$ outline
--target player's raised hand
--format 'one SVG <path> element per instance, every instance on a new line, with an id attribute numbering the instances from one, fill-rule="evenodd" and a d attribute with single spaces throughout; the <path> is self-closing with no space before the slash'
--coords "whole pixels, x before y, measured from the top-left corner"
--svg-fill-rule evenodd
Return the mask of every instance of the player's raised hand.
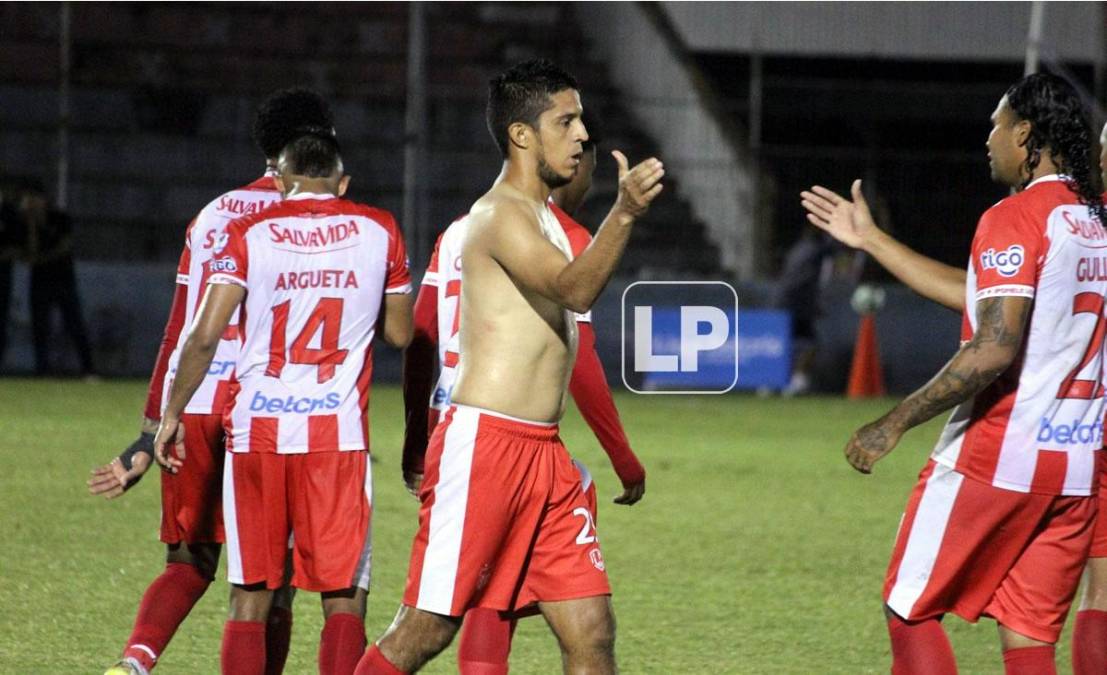
<path id="1" fill-rule="evenodd" d="M 165 415 L 161 421 L 154 443 L 154 456 L 160 466 L 171 473 L 177 474 L 185 459 L 184 436 L 184 427 L 177 418 Z"/>
<path id="2" fill-rule="evenodd" d="M 644 480 L 625 487 L 622 495 L 614 498 L 612 503 L 623 505 L 632 505 L 641 500 L 645 493 L 646 486 Z"/>
<path id="3" fill-rule="evenodd" d="M 655 158 L 648 159 L 631 168 L 625 155 L 616 149 L 611 152 L 618 166 L 619 189 L 614 210 L 624 213 L 634 220 L 646 213 L 651 202 L 659 195 L 663 188 L 661 180 L 665 173 L 662 162 Z"/>
<path id="4" fill-rule="evenodd" d="M 845 455 L 847 460 L 853 468 L 862 473 L 867 474 L 871 473 L 874 464 L 892 451 L 898 442 L 901 434 L 889 428 L 882 419 L 864 426 L 857 430 L 850 439 L 845 449 Z"/>
<path id="5" fill-rule="evenodd" d="M 880 232 L 875 222 L 861 189 L 861 179 L 853 181 L 851 189 L 852 201 L 846 199 L 829 189 L 819 186 L 813 186 L 810 191 L 801 191 L 801 204 L 808 211 L 807 220 L 847 246 L 863 249 L 872 236 Z"/>
<path id="6" fill-rule="evenodd" d="M 139 482 L 153 462 L 153 433 L 143 432 L 137 440 L 109 463 L 93 469 L 87 484 L 91 495 L 103 495 L 108 500 L 121 495 Z"/>

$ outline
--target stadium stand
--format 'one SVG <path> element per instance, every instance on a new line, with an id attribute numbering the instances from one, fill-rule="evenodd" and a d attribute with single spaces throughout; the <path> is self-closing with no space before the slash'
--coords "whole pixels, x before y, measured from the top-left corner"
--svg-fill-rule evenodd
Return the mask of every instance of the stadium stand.
<path id="1" fill-rule="evenodd" d="M 353 196 L 401 212 L 408 11 L 403 3 L 326 3 L 314 5 L 309 19 L 296 5 L 240 3 L 117 3 L 112 5 L 72 4 L 72 91 L 70 203 L 82 259 L 170 261 L 178 250 L 182 227 L 196 207 L 231 184 L 257 173 L 256 153 L 248 139 L 249 117 L 260 95 L 293 83 L 315 87 L 333 100 L 351 175 Z M 599 109 L 609 147 L 619 147 L 631 157 L 644 157 L 656 148 L 619 102 L 617 87 L 590 53 L 565 2 L 538 6 L 515 3 L 431 3 L 427 5 L 427 153 L 422 176 L 428 198 L 418 219 L 435 234 L 484 190 L 500 164 L 483 124 L 486 78 L 509 63 L 539 55 L 555 59 L 577 74 L 584 87 L 586 105 Z M 53 184 L 59 65 L 57 6 L 7 3 L 0 5 L 0 100 L 0 174 L 33 173 Z M 620 270 L 640 276 L 711 273 L 718 268 L 718 256 L 675 188 L 642 225 Z M 583 221 L 598 225 L 616 189 L 613 167 L 601 165 L 592 197 L 585 206 Z M 412 252 L 419 268 L 430 251 Z"/>

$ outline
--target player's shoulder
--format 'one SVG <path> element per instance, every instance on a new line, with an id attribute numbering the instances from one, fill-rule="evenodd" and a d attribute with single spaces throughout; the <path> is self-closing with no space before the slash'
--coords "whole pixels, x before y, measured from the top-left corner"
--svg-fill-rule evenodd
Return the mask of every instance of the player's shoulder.
<path id="1" fill-rule="evenodd" d="M 374 222 L 391 234 L 401 234 L 398 222 L 393 213 L 386 209 L 342 198 L 336 198 L 333 202 L 334 208 L 343 214 L 362 217 Z"/>
<path id="2" fill-rule="evenodd" d="M 209 202 L 196 217 L 201 222 L 213 220 L 227 221 L 261 213 L 273 205 L 280 202 L 282 198 L 274 180 L 269 176 L 264 176 L 249 184 L 227 191 Z"/>
<path id="3" fill-rule="evenodd" d="M 465 213 L 453 219 L 445 229 L 440 232 L 436 240 L 435 245 L 436 249 L 440 247 L 445 243 L 460 239 L 463 239 L 470 222 L 470 213 Z"/>
<path id="4" fill-rule="evenodd" d="M 1080 204 L 1080 198 L 1066 181 L 1059 179 L 1050 179 L 1040 182 L 1036 181 L 1026 188 L 1002 199 L 987 210 L 984 215 L 990 218 L 1005 218 L 1048 215 L 1055 207 L 1067 204 Z"/>
<path id="5" fill-rule="evenodd" d="M 1041 193 L 1032 194 L 1027 190 L 1003 198 L 985 211 L 980 218 L 979 225 L 981 229 L 1004 228 L 1016 225 L 1020 225 L 1039 228 L 1044 232 L 1048 214 L 1057 203 L 1055 199 L 1043 201 Z"/>
<path id="6" fill-rule="evenodd" d="M 468 215 L 468 227 L 475 230 L 498 230 L 528 225 L 537 229 L 538 225 L 538 213 L 532 201 L 497 186 L 476 201 L 471 208 Z"/>

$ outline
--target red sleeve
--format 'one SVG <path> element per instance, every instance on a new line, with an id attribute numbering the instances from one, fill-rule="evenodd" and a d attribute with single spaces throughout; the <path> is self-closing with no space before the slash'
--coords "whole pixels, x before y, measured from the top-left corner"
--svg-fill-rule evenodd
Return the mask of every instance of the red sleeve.
<path id="1" fill-rule="evenodd" d="M 195 218 L 186 230 L 185 245 L 179 260 L 177 271 L 176 283 L 187 285 L 190 280 L 191 250 L 191 233 L 195 222 Z"/>
<path id="2" fill-rule="evenodd" d="M 439 251 L 442 239 L 445 232 L 444 230 L 437 238 L 434 245 L 431 258 L 424 275 L 422 282 L 423 286 L 439 286 Z"/>
<path id="3" fill-rule="evenodd" d="M 972 262 L 976 278 L 976 299 L 1000 296 L 1034 297 L 1040 268 L 1048 248 L 1045 232 L 1045 222 L 1035 222 L 1034 210 L 1026 208 L 1025 200 L 1008 198 L 985 212 L 980 221 L 972 244 Z"/>
<path id="4" fill-rule="evenodd" d="M 625 487 L 645 480 L 645 470 L 631 449 L 605 378 L 602 366 L 595 348 L 595 336 L 592 325 L 578 321 L 579 335 L 578 354 L 568 387 L 582 415 L 607 453 L 616 473 Z"/>
<path id="5" fill-rule="evenodd" d="M 432 285 L 423 284 L 420 289 L 414 308 L 414 331 L 412 341 L 403 353 L 403 391 L 406 422 L 402 464 L 404 471 L 419 473 L 424 472 L 424 457 L 431 429 L 428 412 L 431 393 L 434 386 L 435 363 L 438 339 L 437 330 L 437 288 Z"/>
<path id="6" fill-rule="evenodd" d="M 184 324 L 188 285 L 177 283 L 168 320 L 165 329 L 150 382 L 145 408 L 144 417 L 154 420 L 160 420 L 164 378 L 167 371 L 169 357 L 177 344 Z M 187 247 L 182 257 L 187 254 Z"/>

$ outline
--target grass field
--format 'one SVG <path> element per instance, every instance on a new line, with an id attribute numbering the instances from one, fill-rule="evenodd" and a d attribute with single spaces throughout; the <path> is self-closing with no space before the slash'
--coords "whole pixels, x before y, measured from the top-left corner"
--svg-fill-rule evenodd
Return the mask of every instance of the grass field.
<path id="1" fill-rule="evenodd" d="M 868 478 L 854 473 L 841 458 L 841 448 L 854 427 L 885 409 L 887 401 L 861 403 L 821 398 L 788 400 L 730 396 L 623 396 L 616 397 L 633 445 L 649 472 L 647 496 L 631 509 L 609 504 L 619 485 L 600 448 L 574 410 L 565 421 L 562 434 L 571 451 L 590 466 L 601 491 L 600 529 L 619 623 L 618 654 L 624 673 L 887 673 L 889 651 L 880 608 L 881 581 L 900 514 L 913 480 L 940 428 L 936 422 L 917 430 Z M 142 591 L 163 566 L 163 546 L 158 541 L 158 477 L 153 474 L 123 498 L 110 503 L 87 495 L 84 483 L 90 467 L 113 456 L 134 437 L 145 388 L 141 382 L 83 383 L 0 379 L 0 673 L 97 673 L 118 656 Z M 366 626 L 371 639 L 384 630 L 398 606 L 416 517 L 416 502 L 404 492 L 399 476 L 401 402 L 397 388 L 375 388 L 371 416 L 375 471 L 374 584 Z M 227 588 L 221 577 L 191 614 L 164 656 L 157 673 L 216 673 Z M 993 623 L 985 621 L 975 627 L 953 618 L 946 621 L 963 673 L 1003 672 Z M 543 621 L 534 618 L 520 623 L 512 658 L 513 673 L 559 673 L 557 648 Z M 313 673 L 321 621 L 317 597 L 306 593 L 297 597 L 293 643 L 287 673 Z M 456 672 L 452 648 L 423 672 Z M 1062 672 L 1070 670 L 1067 631 L 1057 656 Z"/>

